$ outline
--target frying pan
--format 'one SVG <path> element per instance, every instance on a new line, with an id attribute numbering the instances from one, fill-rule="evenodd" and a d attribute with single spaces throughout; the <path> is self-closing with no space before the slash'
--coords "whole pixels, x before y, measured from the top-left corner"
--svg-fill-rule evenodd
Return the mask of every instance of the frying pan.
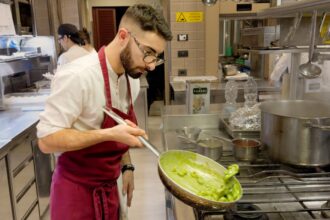
<path id="1" fill-rule="evenodd" d="M 212 175 L 208 175 L 211 173 L 220 176 L 224 176 L 227 169 L 213 160 L 209 158 L 193 152 L 180 150 L 170 150 L 163 153 L 160 153 L 148 140 L 141 136 L 138 136 L 139 140 L 158 157 L 158 172 L 161 180 L 164 185 L 176 198 L 193 207 L 203 210 L 216 210 L 228 208 L 230 207 L 242 197 L 242 187 L 234 175 L 229 182 L 234 186 L 239 187 L 239 195 L 235 200 L 228 202 L 217 201 L 205 198 L 194 193 L 192 189 L 188 187 L 182 187 L 171 174 L 172 169 L 176 167 L 179 169 L 186 169 L 197 168 L 196 171 L 202 173 L 204 178 L 206 176 L 205 182 L 219 180 L 215 178 L 212 180 Z M 127 124 L 123 119 L 110 109 L 104 107 L 102 111 L 112 118 L 119 124 Z M 198 170 L 198 169 L 202 167 L 206 168 Z"/>

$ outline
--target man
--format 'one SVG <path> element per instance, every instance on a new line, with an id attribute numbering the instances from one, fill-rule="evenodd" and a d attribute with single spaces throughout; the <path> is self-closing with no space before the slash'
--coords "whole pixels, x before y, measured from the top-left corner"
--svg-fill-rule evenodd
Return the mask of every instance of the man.
<path id="1" fill-rule="evenodd" d="M 77 29 L 75 25 L 71 24 L 61 24 L 58 28 L 58 41 L 65 52 L 64 52 L 60 55 L 58 59 L 57 66 L 59 67 L 76 59 L 90 53 L 80 46 L 84 45 L 84 41 L 80 38 L 78 29 Z"/>
<path id="2" fill-rule="evenodd" d="M 118 193 L 116 182 L 121 170 L 123 175 L 123 191 L 127 196 L 127 205 L 130 206 L 134 187 L 133 176 L 133 169 L 128 152 L 129 146 L 143 147 L 137 137 L 146 133 L 136 126 L 136 120 L 132 104 L 138 95 L 139 87 L 139 78 L 144 72 L 153 70 L 161 61 L 158 57 L 164 50 L 167 41 L 173 39 L 170 30 L 162 15 L 147 5 L 139 4 L 130 7 L 122 17 L 116 36 L 106 47 L 101 48 L 97 55 L 91 54 L 78 59 L 60 69 L 60 74 L 55 75 L 52 87 L 52 92 L 45 105 L 45 111 L 41 113 L 38 127 L 39 147 L 45 153 L 55 153 L 59 155 L 52 181 L 50 206 L 52 220 L 99 219 L 118 220 Z M 104 105 L 108 107 L 128 121 L 129 125 L 118 125 L 109 117 L 101 112 Z"/>

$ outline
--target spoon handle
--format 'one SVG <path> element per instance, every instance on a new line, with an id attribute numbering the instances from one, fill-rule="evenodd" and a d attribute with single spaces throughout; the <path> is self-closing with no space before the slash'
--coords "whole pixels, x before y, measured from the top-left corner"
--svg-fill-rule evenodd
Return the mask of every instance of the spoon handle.
<path id="1" fill-rule="evenodd" d="M 113 111 L 108 109 L 104 107 L 102 109 L 104 113 L 105 113 L 109 116 L 115 121 L 119 124 L 127 125 L 126 121 L 114 112 Z M 147 139 L 141 136 L 136 137 L 142 142 L 142 144 L 150 150 L 158 157 L 160 156 L 160 152 L 156 149 L 156 147 L 151 144 Z"/>
<path id="2" fill-rule="evenodd" d="M 315 36 L 316 28 L 317 14 L 317 10 L 314 10 L 313 12 L 311 23 L 311 39 L 309 51 L 309 62 L 311 62 L 313 58 L 315 43 Z"/>

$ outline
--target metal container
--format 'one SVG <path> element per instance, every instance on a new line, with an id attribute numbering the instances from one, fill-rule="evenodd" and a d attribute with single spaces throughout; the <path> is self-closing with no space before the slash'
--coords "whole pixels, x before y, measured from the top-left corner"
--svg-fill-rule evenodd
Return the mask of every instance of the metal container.
<path id="1" fill-rule="evenodd" d="M 205 139 L 202 139 L 197 141 L 197 151 L 198 153 L 203 155 L 214 160 L 218 160 L 221 158 L 223 149 L 223 142 L 220 140 L 209 138 Z"/>
<path id="2" fill-rule="evenodd" d="M 195 141 L 198 139 L 200 132 L 201 134 L 201 129 L 197 127 L 193 127 L 185 126 L 184 127 L 177 129 L 176 128 L 176 133 L 179 135 L 183 136 L 192 140 Z"/>
<path id="3" fill-rule="evenodd" d="M 258 157 L 259 149 L 261 145 L 261 143 L 254 139 L 241 138 L 232 140 L 234 147 L 234 156 L 237 160 L 244 161 L 253 161 L 257 159 Z"/>
<path id="4" fill-rule="evenodd" d="M 242 188 L 235 176 L 233 180 L 236 184 L 239 184 L 240 194 L 239 198 L 233 201 L 229 202 L 223 202 L 210 200 L 192 193 L 189 189 L 181 187 L 178 183 L 169 176 L 167 171 L 164 168 L 164 161 L 170 159 L 177 162 L 184 158 L 189 158 L 189 161 L 193 164 L 206 164 L 215 172 L 219 173 L 220 175 L 224 175 L 226 168 L 211 159 L 196 153 L 187 151 L 174 150 L 170 150 L 161 154 L 158 163 L 158 172 L 161 180 L 164 185 L 170 193 L 180 200 L 189 205 L 195 208 L 202 210 L 216 210 L 229 208 L 233 206 L 237 201 L 241 199 L 243 192 Z"/>
<path id="5" fill-rule="evenodd" d="M 271 159 L 284 163 L 301 166 L 324 166 L 330 164 L 330 105 L 315 101 L 299 100 L 282 100 L 280 101 L 265 102 L 261 104 L 261 140 L 267 149 Z"/>

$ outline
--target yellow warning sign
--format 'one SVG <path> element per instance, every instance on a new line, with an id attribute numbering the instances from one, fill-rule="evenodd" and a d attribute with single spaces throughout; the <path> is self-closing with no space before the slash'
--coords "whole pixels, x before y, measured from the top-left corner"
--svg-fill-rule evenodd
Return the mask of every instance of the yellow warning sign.
<path id="1" fill-rule="evenodd" d="M 197 12 L 176 12 L 176 22 L 202 22 L 203 20 L 203 12 L 199 12 L 195 11 Z"/>

